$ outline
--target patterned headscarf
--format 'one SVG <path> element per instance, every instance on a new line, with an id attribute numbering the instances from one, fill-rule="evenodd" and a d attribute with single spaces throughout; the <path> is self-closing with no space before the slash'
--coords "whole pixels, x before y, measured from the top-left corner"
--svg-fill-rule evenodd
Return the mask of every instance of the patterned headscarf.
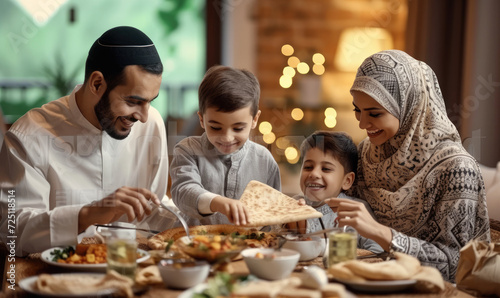
<path id="1" fill-rule="evenodd" d="M 431 164 L 435 165 L 451 156 L 468 155 L 461 144 L 458 131 L 447 116 L 443 98 L 436 76 L 430 67 L 423 62 L 416 60 L 404 52 L 396 50 L 378 52 L 367 58 L 359 68 L 351 91 L 361 91 L 370 96 L 400 121 L 400 126 L 396 135 L 381 145 L 374 145 L 367 139 L 363 140 L 359 146 L 360 161 L 358 168 L 356 195 L 368 201 L 372 207 L 379 221 L 404 231 L 409 229 L 405 222 L 417 222 L 418 215 L 408 209 L 420 210 L 422 202 L 416 202 L 407 198 L 423 197 L 423 182 L 431 168 Z"/>

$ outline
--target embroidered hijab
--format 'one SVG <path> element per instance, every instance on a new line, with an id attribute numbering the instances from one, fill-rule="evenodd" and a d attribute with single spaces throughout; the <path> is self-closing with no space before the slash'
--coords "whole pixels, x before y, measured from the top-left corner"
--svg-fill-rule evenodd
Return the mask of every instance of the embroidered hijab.
<path id="1" fill-rule="evenodd" d="M 426 220 L 423 214 L 430 209 L 438 198 L 433 198 L 425 188 L 429 183 L 429 173 L 436 170 L 441 162 L 451 157 L 463 159 L 474 168 L 475 162 L 463 147 L 457 130 L 447 116 L 443 98 L 436 76 L 429 66 L 401 51 L 393 50 L 377 53 L 367 58 L 358 69 L 351 91 L 361 91 L 372 97 L 390 113 L 399 119 L 400 127 L 396 135 L 381 145 L 373 145 L 367 138 L 359 144 L 359 160 L 356 195 L 368 201 L 380 222 L 402 232 L 416 231 Z M 477 172 L 470 170 L 474 181 L 469 181 L 472 186 L 470 195 L 477 199 L 482 182 L 478 182 Z M 433 177 L 436 181 L 447 177 Z"/>

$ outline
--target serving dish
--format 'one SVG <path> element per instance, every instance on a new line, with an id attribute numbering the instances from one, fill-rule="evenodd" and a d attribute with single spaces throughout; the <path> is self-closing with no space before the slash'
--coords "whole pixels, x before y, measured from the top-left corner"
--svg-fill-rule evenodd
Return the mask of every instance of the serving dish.
<path id="1" fill-rule="evenodd" d="M 345 285 L 349 288 L 355 291 L 371 293 L 389 293 L 402 291 L 407 289 L 415 285 L 417 281 L 413 279 L 405 280 L 376 281 L 353 281 L 335 278 L 335 280 Z"/>
<path id="2" fill-rule="evenodd" d="M 206 261 L 171 260 L 161 260 L 157 265 L 161 276 L 165 286 L 172 288 L 185 289 L 195 286 L 205 281 L 210 272 L 210 264 Z"/>
<path id="3" fill-rule="evenodd" d="M 250 248 L 242 251 L 241 254 L 251 274 L 259 278 L 267 280 L 279 280 L 288 277 L 292 272 L 299 261 L 300 253 L 294 250 L 284 248 L 277 250 L 270 248 L 263 249 L 261 248 Z"/>
<path id="4" fill-rule="evenodd" d="M 289 240 L 284 243 L 282 247 L 294 250 L 299 252 L 300 256 L 299 261 L 306 261 L 311 260 L 323 254 L 325 247 L 325 239 L 318 236 L 310 236 L 312 237 L 293 239 L 295 240 Z"/>
<path id="5" fill-rule="evenodd" d="M 61 247 L 53 247 L 42 252 L 41 256 L 41 260 L 46 263 L 56 266 L 75 270 L 80 271 L 101 272 L 105 272 L 107 267 L 107 263 L 93 264 L 71 264 L 61 263 L 51 260 L 54 258 L 51 254 L 55 249 L 61 250 L 65 248 Z M 137 259 L 137 263 L 143 262 L 149 259 L 150 257 L 149 253 L 146 251 L 138 248 L 137 252 L 141 257 Z"/>
<path id="6" fill-rule="evenodd" d="M 210 263 L 224 262 L 228 262 L 240 254 L 241 251 L 247 247 L 246 243 L 243 239 L 235 237 L 231 237 L 231 235 L 198 235 L 194 236 L 184 236 L 175 241 L 175 243 L 181 251 L 196 260 L 204 260 Z"/>

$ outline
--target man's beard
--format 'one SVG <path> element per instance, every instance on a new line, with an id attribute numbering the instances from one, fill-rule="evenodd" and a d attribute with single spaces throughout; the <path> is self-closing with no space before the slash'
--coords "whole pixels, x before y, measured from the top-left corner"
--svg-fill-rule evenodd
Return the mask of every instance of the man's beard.
<path id="1" fill-rule="evenodd" d="M 113 138 L 120 140 L 125 138 L 129 135 L 130 131 L 126 134 L 122 134 L 116 129 L 115 125 L 116 121 L 119 117 L 116 117 L 114 113 L 111 110 L 109 98 L 109 93 L 110 92 L 106 91 L 101 98 L 94 108 L 95 113 L 103 131 L 104 131 Z M 134 122 L 138 120 L 131 116 L 129 117 L 122 117 L 128 120 Z"/>

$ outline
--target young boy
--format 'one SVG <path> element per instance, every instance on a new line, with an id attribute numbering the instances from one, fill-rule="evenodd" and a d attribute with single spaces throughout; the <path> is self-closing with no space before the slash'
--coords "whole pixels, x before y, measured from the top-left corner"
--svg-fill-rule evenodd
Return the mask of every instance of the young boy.
<path id="1" fill-rule="evenodd" d="M 256 180 L 269 185 L 277 190 L 281 190 L 281 183 L 278 165 L 269 151 L 265 147 L 248 140 L 251 130 L 255 128 L 261 112 L 259 108 L 260 86 L 258 80 L 251 72 L 224 66 L 214 66 L 207 71 L 199 88 L 199 109 L 198 114 L 201 126 L 205 131 L 202 136 L 194 136 L 183 139 L 175 146 L 170 171 L 172 182 L 171 192 L 173 201 L 188 218 L 188 225 L 226 224 L 231 222 L 237 225 L 245 225 L 248 220 L 245 208 L 238 200 L 250 180 Z"/>
<path id="2" fill-rule="evenodd" d="M 365 201 L 350 197 L 344 194 L 352 185 L 354 181 L 356 172 L 358 159 L 356 146 L 347 134 L 340 132 L 317 131 L 305 139 L 301 146 L 301 157 L 303 161 L 300 180 L 300 186 L 304 195 L 294 197 L 297 199 L 304 199 L 307 205 L 318 206 L 316 209 L 324 214 L 322 218 L 318 219 L 309 219 L 305 222 L 298 223 L 296 224 L 302 227 L 305 223 L 306 233 L 336 226 L 337 213 L 332 210 L 327 204 L 321 204 L 325 200 L 332 197 L 347 198 L 364 203 L 368 211 L 373 215 L 370 207 Z M 384 250 L 374 241 L 363 237 L 359 237 L 358 242 L 358 247 L 376 252 L 381 252 Z"/>

